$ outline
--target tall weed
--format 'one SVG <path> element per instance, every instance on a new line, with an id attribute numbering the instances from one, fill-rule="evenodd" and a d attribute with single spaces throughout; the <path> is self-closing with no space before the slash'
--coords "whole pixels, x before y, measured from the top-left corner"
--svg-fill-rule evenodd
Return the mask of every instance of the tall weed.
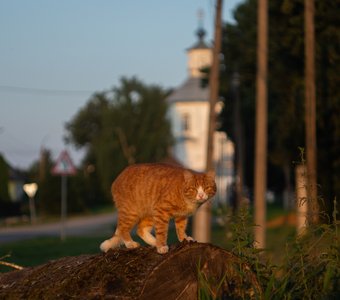
<path id="1" fill-rule="evenodd" d="M 262 299 L 340 299 L 340 244 L 339 237 L 340 233 L 339 228 L 340 223 L 337 219 L 337 202 L 334 198 L 333 220 L 329 224 L 313 225 L 309 225 L 303 235 L 296 236 L 290 241 L 286 242 L 284 254 L 285 257 L 279 265 L 275 265 L 269 262 L 267 249 L 258 249 L 254 247 L 254 242 L 252 217 L 248 208 L 242 208 L 235 217 L 228 216 L 225 222 L 230 242 L 227 248 L 240 258 L 244 262 L 248 264 L 256 275 L 258 280 L 261 284 L 263 291 Z"/>

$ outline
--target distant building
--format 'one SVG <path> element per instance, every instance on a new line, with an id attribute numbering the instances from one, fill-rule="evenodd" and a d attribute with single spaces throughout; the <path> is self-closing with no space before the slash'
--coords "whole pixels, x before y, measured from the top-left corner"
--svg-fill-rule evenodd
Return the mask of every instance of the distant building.
<path id="1" fill-rule="evenodd" d="M 8 187 L 10 198 L 12 202 L 18 202 L 22 201 L 24 195 L 23 184 L 24 186 L 26 180 L 26 176 L 23 173 L 23 172 L 11 167 L 9 167 L 9 178 Z"/>
<path id="2" fill-rule="evenodd" d="M 23 171 L 13 167 L 9 164 L 0 152 L 0 176 L 2 180 L 1 185 L 0 202 L 18 202 L 22 201 L 23 194 L 24 196 L 23 185 L 25 184 L 26 176 Z"/>
<path id="3" fill-rule="evenodd" d="M 176 89 L 171 93 L 167 99 L 169 106 L 169 116 L 173 134 L 175 141 L 172 151 L 172 156 L 183 165 L 186 167 L 200 172 L 205 171 L 206 167 L 207 139 L 209 112 L 209 86 L 202 87 L 202 76 L 201 69 L 210 66 L 212 62 L 212 49 L 204 42 L 205 31 L 200 28 L 197 32 L 198 41 L 191 47 L 187 50 L 188 56 L 188 78 Z M 217 177 L 216 179 L 218 187 L 217 198 L 218 201 L 225 202 L 227 187 L 233 180 L 233 163 L 234 148 L 233 144 L 227 137 L 225 133 L 216 131 L 214 138 L 214 152 L 215 168 Z"/>

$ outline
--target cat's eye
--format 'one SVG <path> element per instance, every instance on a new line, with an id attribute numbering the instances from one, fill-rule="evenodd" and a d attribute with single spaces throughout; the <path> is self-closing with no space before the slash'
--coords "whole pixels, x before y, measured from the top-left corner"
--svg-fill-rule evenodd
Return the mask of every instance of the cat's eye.
<path id="1" fill-rule="evenodd" d="M 187 194 L 188 193 L 192 193 L 196 192 L 196 189 L 191 187 L 190 187 L 186 189 Z"/>
<path id="2" fill-rule="evenodd" d="M 213 187 L 206 187 L 205 190 L 207 193 L 211 194 L 215 192 L 215 188 Z"/>

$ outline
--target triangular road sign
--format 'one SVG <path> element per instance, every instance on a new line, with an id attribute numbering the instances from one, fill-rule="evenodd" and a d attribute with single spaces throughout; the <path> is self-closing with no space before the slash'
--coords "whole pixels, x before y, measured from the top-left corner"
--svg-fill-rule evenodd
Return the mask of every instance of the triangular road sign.
<path id="1" fill-rule="evenodd" d="M 63 151 L 62 151 L 56 162 L 56 163 L 51 171 L 53 175 L 75 175 L 76 173 L 76 169 L 67 151 L 65 150 Z"/>

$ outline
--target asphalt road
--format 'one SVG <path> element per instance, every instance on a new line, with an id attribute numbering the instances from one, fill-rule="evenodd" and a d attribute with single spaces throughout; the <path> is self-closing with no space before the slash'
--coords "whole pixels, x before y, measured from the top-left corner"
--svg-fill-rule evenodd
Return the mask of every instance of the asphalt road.
<path id="1" fill-rule="evenodd" d="M 109 214 L 104 214 L 92 216 L 76 217 L 68 219 L 66 223 L 65 234 L 66 236 L 99 235 L 112 234 L 114 225 L 116 222 L 116 213 L 111 213 Z M 60 236 L 61 228 L 61 223 L 59 222 L 45 224 L 29 225 L 14 227 L 0 227 L 0 245 L 11 242 L 30 239 L 39 237 Z"/>

